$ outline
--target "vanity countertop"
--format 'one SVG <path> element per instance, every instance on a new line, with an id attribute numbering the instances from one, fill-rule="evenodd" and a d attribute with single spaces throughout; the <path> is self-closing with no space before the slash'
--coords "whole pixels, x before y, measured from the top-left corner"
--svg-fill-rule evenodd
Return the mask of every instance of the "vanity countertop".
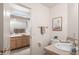
<path id="1" fill-rule="evenodd" d="M 52 45 L 50 45 L 44 48 L 46 52 L 47 51 L 53 53 L 53 52 L 58 54 L 59 55 L 70 55 L 70 52 L 58 49 L 55 47 L 54 47 L 53 43 Z M 77 54 L 78 56 L 78 53 Z"/>
<path id="2" fill-rule="evenodd" d="M 31 34 L 22 33 L 18 33 L 20 34 L 11 34 L 10 38 L 11 37 L 15 37 L 24 35 L 29 36 Z"/>

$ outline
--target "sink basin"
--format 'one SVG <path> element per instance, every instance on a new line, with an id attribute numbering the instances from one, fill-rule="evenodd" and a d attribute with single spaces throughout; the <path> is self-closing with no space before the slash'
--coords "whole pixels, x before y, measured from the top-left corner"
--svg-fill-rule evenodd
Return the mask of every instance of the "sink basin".
<path id="1" fill-rule="evenodd" d="M 72 47 L 72 44 L 70 43 L 56 43 L 55 46 L 56 48 L 62 50 L 66 51 L 70 51 Z"/>

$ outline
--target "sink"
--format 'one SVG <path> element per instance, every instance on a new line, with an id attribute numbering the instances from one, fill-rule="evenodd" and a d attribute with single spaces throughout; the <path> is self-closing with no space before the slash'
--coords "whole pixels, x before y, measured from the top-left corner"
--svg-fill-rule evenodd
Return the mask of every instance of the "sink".
<path id="1" fill-rule="evenodd" d="M 67 51 L 71 51 L 72 45 L 71 43 L 56 43 L 55 46 L 56 48 L 62 50 Z"/>
<path id="2" fill-rule="evenodd" d="M 54 46 L 58 49 L 65 51 L 71 51 L 72 47 L 72 44 L 70 43 L 56 43 Z M 77 45 L 76 50 L 79 51 L 79 47 Z"/>

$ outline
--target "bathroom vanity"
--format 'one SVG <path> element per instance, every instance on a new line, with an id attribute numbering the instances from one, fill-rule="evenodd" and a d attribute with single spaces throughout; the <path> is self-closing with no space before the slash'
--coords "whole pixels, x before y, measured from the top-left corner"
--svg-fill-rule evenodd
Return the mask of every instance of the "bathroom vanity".
<path id="1" fill-rule="evenodd" d="M 26 47 L 30 45 L 30 35 L 23 35 L 20 34 L 16 35 L 12 35 L 10 38 L 10 48 L 11 50 L 19 48 Z"/>
<path id="2" fill-rule="evenodd" d="M 47 55 L 71 55 L 71 51 L 72 47 L 71 43 L 55 43 L 57 44 L 52 44 L 44 48 L 44 50 L 45 50 Z M 77 53 L 76 51 L 76 55 L 78 55 L 78 47 L 76 47 Z"/>
<path id="3" fill-rule="evenodd" d="M 71 54 L 67 51 L 64 51 L 56 48 L 56 47 L 53 46 L 55 45 L 50 45 L 44 48 L 44 50 L 45 50 L 47 55 L 69 55 Z"/>

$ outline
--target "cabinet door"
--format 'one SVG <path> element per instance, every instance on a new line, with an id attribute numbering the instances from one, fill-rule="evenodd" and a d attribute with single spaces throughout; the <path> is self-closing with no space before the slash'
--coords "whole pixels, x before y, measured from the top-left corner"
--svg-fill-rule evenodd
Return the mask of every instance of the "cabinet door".
<path id="1" fill-rule="evenodd" d="M 30 44 L 30 36 L 23 36 L 22 43 L 23 46 L 26 46 Z"/>
<path id="2" fill-rule="evenodd" d="M 17 43 L 17 48 L 18 48 L 22 47 L 22 37 L 16 37 Z"/>
<path id="3" fill-rule="evenodd" d="M 27 45 L 30 45 L 30 36 L 28 36 L 26 37 L 27 43 L 26 41 Z"/>
<path id="4" fill-rule="evenodd" d="M 16 45 L 16 40 L 13 36 L 13 38 L 11 38 L 10 43 L 10 49 L 14 49 L 17 48 Z"/>
<path id="5" fill-rule="evenodd" d="M 27 41 L 28 40 L 24 39 L 22 41 L 22 46 L 27 46 Z"/>

